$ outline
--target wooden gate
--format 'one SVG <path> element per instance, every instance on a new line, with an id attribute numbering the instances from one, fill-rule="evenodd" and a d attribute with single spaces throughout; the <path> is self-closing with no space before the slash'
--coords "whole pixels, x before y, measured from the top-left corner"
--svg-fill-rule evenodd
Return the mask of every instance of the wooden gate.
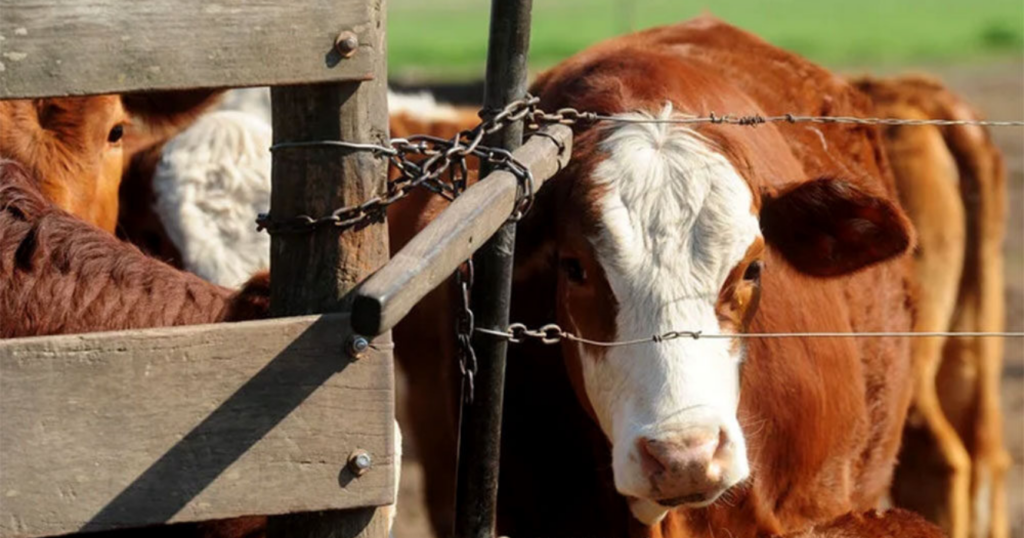
<path id="1" fill-rule="evenodd" d="M 306 234 L 276 234 L 271 241 L 271 311 L 278 320 L 0 341 L 0 538 L 20 538 L 270 514 L 268 534 L 273 537 L 384 537 L 389 526 L 380 507 L 395 502 L 394 374 L 389 330 L 422 298 L 498 232 L 514 241 L 508 217 L 519 204 L 522 177 L 497 169 L 468 190 L 389 262 L 386 223 L 340 232 L 327 226 Z M 272 85 L 274 143 L 333 140 L 378 145 L 388 143 L 386 89 L 385 0 L 308 0 L 301 2 L 234 0 L 0 0 L 0 99 L 202 88 Z M 336 208 L 356 205 L 386 190 L 387 161 L 371 153 L 317 144 L 273 154 L 270 220 L 283 221 L 298 215 L 326 215 Z M 460 536 L 490 536 L 493 530 L 504 346 L 481 365 L 495 394 L 481 397 L 469 413 L 488 427 L 463 447 L 477 466 L 466 471 Z M 486 104 L 490 111 L 523 97 L 531 0 L 494 0 Z M 565 165 L 571 152 L 571 130 L 553 124 L 513 153 L 514 160 L 531 171 L 533 191 Z M 492 258 L 493 288 L 507 288 L 511 256 Z M 502 329 L 508 306 L 507 296 L 484 318 L 487 329 Z M 489 142 L 507 150 L 520 146 L 521 126 Z M 355 329 L 372 338 L 368 350 L 354 352 Z"/>
<path id="2" fill-rule="evenodd" d="M 0 536 L 16 538 L 261 514 L 296 514 L 270 520 L 270 533 L 279 536 L 314 536 L 333 528 L 336 536 L 386 536 L 386 520 L 373 508 L 395 502 L 393 364 L 389 345 L 375 345 L 357 359 L 345 352 L 351 332 L 348 313 L 306 315 L 345 310 L 349 290 L 387 260 L 386 224 L 340 235 L 332 230 L 272 238 L 272 311 L 280 320 L 0 341 Z M 387 140 L 385 0 L 224 1 L 190 0 L 0 0 L 0 99 L 180 89 L 271 85 L 273 89 L 274 136 L 280 140 L 324 138 L 377 143 Z M 319 214 L 384 188 L 387 164 L 364 154 L 314 150 L 274 155 L 272 215 Z M 358 476 L 347 462 L 358 452 L 370 456 L 370 469 Z M 389 333 L 375 341 L 388 344 Z"/>

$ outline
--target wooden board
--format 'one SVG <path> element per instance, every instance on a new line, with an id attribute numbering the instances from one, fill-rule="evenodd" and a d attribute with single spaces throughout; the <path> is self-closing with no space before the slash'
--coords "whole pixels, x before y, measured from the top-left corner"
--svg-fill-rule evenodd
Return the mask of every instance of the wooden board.
<path id="1" fill-rule="evenodd" d="M 29 537 L 172 522 L 390 504 L 394 499 L 393 370 L 389 343 L 353 362 L 343 350 L 350 331 L 347 313 L 254 322 L 0 341 L 0 537 Z M 354 449 L 367 450 L 374 462 L 369 472 L 357 478 L 346 465 Z"/>
<path id="2" fill-rule="evenodd" d="M 383 28 L 372 23 L 375 0 L 305 0 L 296 3 L 277 0 L 0 0 L 0 99 L 155 90 L 292 84 L 369 79 L 382 52 Z M 334 49 L 335 38 L 344 30 L 354 31 L 359 39 L 359 51 L 345 60 Z"/>

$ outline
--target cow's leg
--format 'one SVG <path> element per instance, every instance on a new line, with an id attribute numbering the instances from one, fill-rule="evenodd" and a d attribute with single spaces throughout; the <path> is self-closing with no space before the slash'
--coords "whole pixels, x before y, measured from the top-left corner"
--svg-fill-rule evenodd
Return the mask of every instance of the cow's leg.
<path id="1" fill-rule="evenodd" d="M 1004 342 L 999 338 L 955 338 L 946 349 L 946 361 L 938 379 L 944 411 L 965 441 L 972 457 L 971 534 L 974 538 L 1005 538 L 1008 534 L 1004 478 L 1010 461 L 1004 446 L 1000 402 L 1000 387 Z M 949 129 L 947 139 L 961 168 L 961 193 L 964 204 L 967 239 L 960 301 L 953 327 L 957 331 L 1000 332 L 1005 326 L 1004 282 L 1002 246 L 1005 232 L 1006 194 L 1002 159 L 985 130 L 979 127 L 963 126 Z M 949 115 L 954 117 L 961 107 L 953 106 Z"/>
<path id="2" fill-rule="evenodd" d="M 935 386 L 935 362 L 915 368 L 915 396 L 904 438 L 905 442 L 895 480 L 894 493 L 896 503 L 921 513 L 947 530 L 950 538 L 967 538 L 969 534 L 970 506 L 971 458 L 959 435 L 944 415 Z M 922 353 L 932 351 L 929 346 L 916 345 L 915 354 L 924 346 Z"/>
<path id="3" fill-rule="evenodd" d="M 978 397 L 973 433 L 974 448 L 973 452 L 974 466 L 972 493 L 974 509 L 972 520 L 972 536 L 979 538 L 1008 538 L 1009 533 L 1005 486 L 1005 477 L 1011 462 L 1003 441 L 1003 418 L 1000 399 L 1001 387 L 1000 383 L 1004 356 L 1004 341 L 1000 338 L 980 338 L 975 341 L 977 349 L 976 358 L 978 362 L 977 393 Z M 987 159 L 979 158 L 977 166 L 977 212 L 970 217 L 976 220 L 978 243 L 976 258 L 967 262 L 976 264 L 977 282 L 977 330 L 984 332 L 1000 332 L 1005 330 L 1004 270 L 1003 243 L 1005 231 L 1005 190 L 1001 159 L 996 153 Z"/>
<path id="4" fill-rule="evenodd" d="M 957 164 L 949 151 L 938 128 L 888 128 L 885 139 L 886 148 L 897 182 L 901 201 L 917 231 L 918 241 L 914 262 L 915 282 L 915 331 L 941 332 L 947 330 L 956 308 L 963 267 L 966 231 Z M 942 365 L 945 337 L 916 338 L 912 343 L 914 395 L 892 493 L 896 503 L 916 510 L 944 527 L 952 538 L 966 538 L 968 534 L 970 471 L 971 464 L 968 451 L 942 408 L 946 395 L 937 385 L 937 376 Z M 920 113 L 913 109 L 899 107 L 887 112 L 902 117 L 919 117 Z"/>

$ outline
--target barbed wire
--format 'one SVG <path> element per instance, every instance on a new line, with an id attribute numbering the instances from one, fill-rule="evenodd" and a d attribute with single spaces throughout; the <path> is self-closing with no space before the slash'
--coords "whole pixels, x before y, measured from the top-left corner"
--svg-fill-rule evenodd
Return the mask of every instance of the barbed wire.
<path id="1" fill-rule="evenodd" d="M 268 214 L 260 214 L 257 219 L 257 228 L 272 233 L 303 233 L 328 225 L 343 230 L 383 221 L 388 206 L 406 197 L 416 188 L 425 187 L 451 201 L 467 179 L 465 159 L 471 156 L 484 160 L 496 168 L 508 170 L 520 179 L 519 201 L 510 220 L 517 221 L 533 202 L 533 178 L 528 168 L 515 161 L 510 152 L 481 145 L 483 138 L 521 120 L 525 120 L 529 129 L 535 132 L 546 124 L 576 125 L 601 122 L 643 124 L 708 124 L 754 126 L 771 123 L 797 123 L 899 126 L 954 126 L 1023 127 L 1024 120 L 969 120 L 799 115 L 790 113 L 779 115 L 718 115 L 712 112 L 705 116 L 662 118 L 627 117 L 580 110 L 569 107 L 547 112 L 538 108 L 539 99 L 529 95 L 498 110 L 480 112 L 485 119 L 474 128 L 460 132 L 450 139 L 421 135 L 392 139 L 387 145 L 349 142 L 333 140 L 291 141 L 277 143 L 270 147 L 271 152 L 290 149 L 317 147 L 369 152 L 377 157 L 386 157 L 401 174 L 399 178 L 387 183 L 387 193 L 369 199 L 361 204 L 340 208 L 322 217 L 299 215 L 275 222 Z M 442 178 L 454 165 L 456 169 L 445 182 Z M 418 163 L 410 156 L 427 157 Z"/>
<path id="2" fill-rule="evenodd" d="M 553 323 L 545 325 L 537 329 L 530 329 L 523 323 L 513 323 L 504 331 L 476 327 L 475 332 L 504 339 L 511 343 L 521 343 L 530 340 L 549 345 L 560 343 L 563 339 L 598 347 L 621 347 L 664 342 L 684 338 L 696 340 L 705 339 L 770 339 L 793 338 L 872 338 L 905 337 L 909 338 L 932 337 L 981 337 L 1024 338 L 1024 332 L 926 332 L 904 331 L 862 332 L 790 332 L 768 333 L 705 333 L 701 331 L 676 330 L 653 335 L 649 337 L 617 341 L 603 341 L 586 338 L 564 330 L 558 325 Z"/>
<path id="3" fill-rule="evenodd" d="M 757 115 L 718 115 L 712 112 L 705 116 L 666 118 L 645 118 L 616 116 L 582 111 L 572 108 L 565 108 L 551 114 L 538 111 L 531 117 L 537 125 L 554 122 L 572 125 L 584 122 L 602 122 L 644 124 L 724 124 L 744 126 L 753 126 L 770 123 L 791 123 L 842 124 L 900 126 L 973 126 L 1000 127 L 1024 127 L 1024 120 L 962 120 L 940 119 L 913 119 L 874 117 L 828 116 L 814 116 L 787 114 L 769 116 Z"/>

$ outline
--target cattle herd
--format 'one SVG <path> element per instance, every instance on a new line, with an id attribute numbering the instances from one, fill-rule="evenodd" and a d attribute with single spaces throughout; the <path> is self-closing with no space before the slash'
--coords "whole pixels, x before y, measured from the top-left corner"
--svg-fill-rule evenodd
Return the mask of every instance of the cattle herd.
<path id="1" fill-rule="evenodd" d="M 984 127 L 779 123 L 753 126 L 671 123 L 675 119 L 718 113 L 977 120 L 972 108 L 936 82 L 922 77 L 848 80 L 720 21 L 707 17 L 611 39 L 575 55 L 537 78 L 531 89 L 545 111 L 569 106 L 614 118 L 576 126 L 572 161 L 537 193 L 534 207 L 518 225 L 512 318 L 533 327 L 555 322 L 569 332 L 597 341 L 626 341 L 675 330 L 723 334 L 812 332 L 1001 331 L 1003 321 L 1001 255 L 1005 201 L 1001 158 Z M 1010 461 L 1003 447 L 998 384 L 1003 342 L 993 338 L 686 338 L 607 348 L 569 339 L 554 347 L 526 342 L 509 348 L 497 532 L 514 537 L 1008 537 L 1004 477 Z M 0 338 L 258 319 L 269 312 L 268 240 L 251 223 L 269 201 L 269 99 L 258 90 L 238 93 L 199 91 L 0 102 Z M 451 531 L 459 392 L 454 309 L 459 300 L 454 286 L 442 286 L 427 296 L 394 331 L 397 360 L 408 381 L 405 430 L 423 463 L 431 523 L 439 536 Z M 448 137 L 477 122 L 475 110 L 436 104 L 430 97 L 391 96 L 391 135 L 421 133 Z M 446 207 L 446 200 L 423 190 L 388 209 L 391 249 L 397 251 Z M 260 536 L 262 523 L 259 518 L 177 528 L 181 536 Z"/>

